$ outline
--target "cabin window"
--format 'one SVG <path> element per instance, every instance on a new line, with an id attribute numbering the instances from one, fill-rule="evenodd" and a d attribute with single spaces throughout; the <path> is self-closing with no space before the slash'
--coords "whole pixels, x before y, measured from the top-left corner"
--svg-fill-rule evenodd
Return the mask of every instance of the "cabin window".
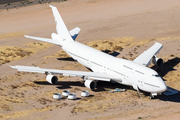
<path id="1" fill-rule="evenodd" d="M 133 69 L 127 66 L 123 65 L 125 67 L 131 70 L 133 70 Z"/>
<path id="2" fill-rule="evenodd" d="M 139 71 L 135 70 L 137 72 L 144 75 L 144 73 Z"/>
<path id="3" fill-rule="evenodd" d="M 160 77 L 160 75 L 158 74 L 154 74 L 151 76 Z"/>

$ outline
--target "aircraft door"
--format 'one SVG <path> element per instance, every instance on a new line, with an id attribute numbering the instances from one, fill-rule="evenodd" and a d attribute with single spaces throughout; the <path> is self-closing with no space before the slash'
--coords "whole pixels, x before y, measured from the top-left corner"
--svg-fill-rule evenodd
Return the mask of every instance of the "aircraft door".
<path id="1" fill-rule="evenodd" d="M 127 72 L 122 73 L 124 74 L 123 79 L 124 79 L 124 83 L 126 83 L 128 85 L 132 85 L 132 83 L 130 79 L 129 78 L 129 74 L 128 76 Z"/>
<path id="2" fill-rule="evenodd" d="M 130 79 L 131 83 L 131 84 L 135 90 L 139 90 L 141 83 L 140 85 L 141 81 L 140 83 L 141 80 L 139 80 L 139 75 L 138 77 L 135 73 L 134 75 L 134 71 L 132 71 L 129 79 Z"/>

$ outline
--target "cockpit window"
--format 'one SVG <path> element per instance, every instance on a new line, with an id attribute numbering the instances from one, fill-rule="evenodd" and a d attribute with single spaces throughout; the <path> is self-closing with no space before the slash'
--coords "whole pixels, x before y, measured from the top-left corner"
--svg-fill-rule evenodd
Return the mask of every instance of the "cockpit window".
<path id="1" fill-rule="evenodd" d="M 151 76 L 160 77 L 160 75 L 158 74 L 154 74 Z"/>

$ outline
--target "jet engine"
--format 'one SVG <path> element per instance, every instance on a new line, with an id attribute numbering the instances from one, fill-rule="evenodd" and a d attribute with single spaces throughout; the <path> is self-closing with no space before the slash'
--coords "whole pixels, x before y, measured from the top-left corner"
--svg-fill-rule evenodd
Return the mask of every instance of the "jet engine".
<path id="1" fill-rule="evenodd" d="M 47 75 L 46 78 L 47 81 L 52 84 L 57 84 L 58 80 L 57 76 L 51 75 Z"/>
<path id="2" fill-rule="evenodd" d="M 159 67 L 163 65 L 163 59 L 159 58 L 155 56 L 154 56 L 152 60 L 153 64 L 154 64 Z"/>
<path id="3" fill-rule="evenodd" d="M 85 81 L 84 85 L 88 88 L 93 90 L 97 87 L 97 83 L 95 81 L 89 80 L 85 80 Z"/>

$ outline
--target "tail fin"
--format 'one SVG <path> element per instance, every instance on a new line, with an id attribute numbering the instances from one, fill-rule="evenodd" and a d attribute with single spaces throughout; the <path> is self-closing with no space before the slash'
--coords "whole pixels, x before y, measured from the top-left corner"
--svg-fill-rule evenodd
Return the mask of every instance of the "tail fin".
<path id="1" fill-rule="evenodd" d="M 73 42 L 73 40 L 65 24 L 64 23 L 64 22 L 61 17 L 56 7 L 55 7 L 51 5 L 49 5 L 52 9 L 53 14 L 55 19 L 56 24 L 56 28 L 58 35 L 62 37 L 64 39 L 68 40 L 72 40 Z"/>
<path id="2" fill-rule="evenodd" d="M 52 39 L 37 37 L 32 36 L 24 35 L 27 39 L 28 38 L 41 41 L 50 43 L 55 44 L 62 46 L 63 46 L 63 40 L 69 40 L 74 41 L 78 35 L 81 29 L 77 27 L 73 29 L 70 31 L 68 31 L 58 11 L 56 7 L 50 5 L 50 6 L 52 9 L 53 13 L 56 23 L 56 29 L 58 34 L 54 33 L 51 34 Z"/>

